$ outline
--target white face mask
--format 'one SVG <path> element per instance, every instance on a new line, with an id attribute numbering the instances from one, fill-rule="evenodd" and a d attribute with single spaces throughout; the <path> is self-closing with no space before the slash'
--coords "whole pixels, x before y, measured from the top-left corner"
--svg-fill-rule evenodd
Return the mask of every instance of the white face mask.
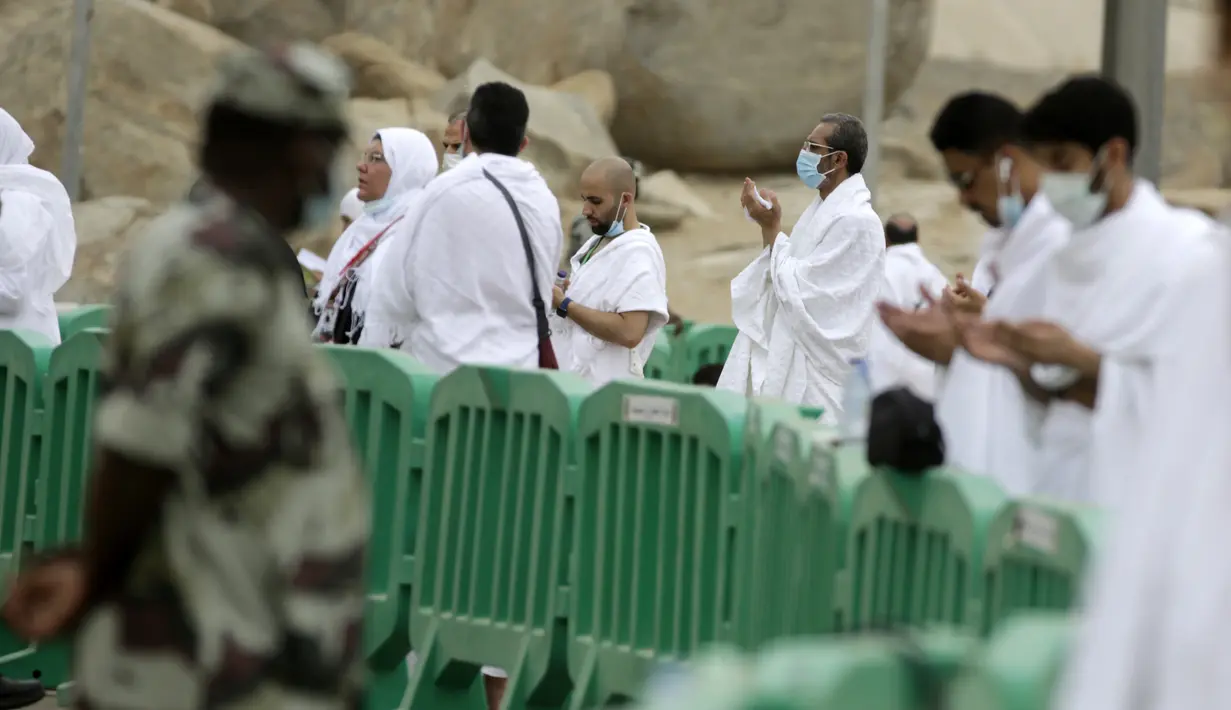
<path id="1" fill-rule="evenodd" d="M 1058 213 L 1072 224 L 1075 230 L 1085 229 L 1099 220 L 1106 211 L 1108 196 L 1106 190 L 1107 178 L 1103 179 L 1104 189 L 1097 192 L 1093 191 L 1091 187 L 1099 174 L 1103 160 L 1103 152 L 1100 150 L 1094 161 L 1092 170 L 1088 173 L 1046 172 L 1041 178 L 1039 189 Z"/>
<path id="2" fill-rule="evenodd" d="M 456 167 L 463 159 L 462 153 L 445 153 L 442 159 L 441 167 L 442 171 L 446 171 Z"/>

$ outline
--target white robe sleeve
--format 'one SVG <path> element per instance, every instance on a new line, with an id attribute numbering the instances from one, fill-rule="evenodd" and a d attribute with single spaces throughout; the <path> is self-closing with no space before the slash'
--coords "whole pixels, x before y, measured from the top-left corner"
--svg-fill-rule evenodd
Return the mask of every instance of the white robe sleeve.
<path id="1" fill-rule="evenodd" d="M 809 254 L 797 257 L 790 254 L 790 239 L 781 233 L 770 250 L 770 278 L 779 308 L 779 315 L 788 319 L 799 343 L 809 351 L 835 349 L 839 352 L 860 356 L 866 354 L 869 324 L 875 302 L 883 286 L 884 240 L 869 220 L 839 218 L 826 231 L 822 243 Z"/>
<path id="2" fill-rule="evenodd" d="M 0 199 L 0 314 L 14 314 L 40 285 L 36 281 L 40 276 L 34 260 L 43 250 L 54 229 L 53 217 L 37 198 L 15 191 L 5 191 Z"/>
<path id="3" fill-rule="evenodd" d="M 615 300 L 617 313 L 637 312 L 647 312 L 651 315 L 646 333 L 652 333 L 666 323 L 668 318 L 665 279 L 665 265 L 648 249 L 637 249 L 623 262 L 622 269 L 625 273 L 633 274 L 627 285 Z"/>
<path id="4" fill-rule="evenodd" d="M 767 248 L 732 280 L 731 288 L 732 308 L 732 320 L 739 332 L 761 348 L 768 351 L 769 317 L 773 292 L 770 274 L 771 251 Z M 780 233 L 778 239 L 786 239 L 785 235 Z"/>

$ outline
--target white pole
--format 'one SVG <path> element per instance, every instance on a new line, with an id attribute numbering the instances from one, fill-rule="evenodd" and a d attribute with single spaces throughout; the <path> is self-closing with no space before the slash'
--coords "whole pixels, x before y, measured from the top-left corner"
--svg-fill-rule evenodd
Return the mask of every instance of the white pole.
<path id="1" fill-rule="evenodd" d="M 884 117 L 885 75 L 889 17 L 889 0 L 870 0 L 869 28 L 862 118 L 868 137 L 868 153 L 862 173 L 872 193 L 874 204 L 877 196 L 876 186 L 879 172 L 881 127 Z"/>
<path id="2" fill-rule="evenodd" d="M 82 151 L 89 59 L 90 25 L 93 15 L 93 0 L 75 0 L 74 9 L 72 41 L 67 76 L 67 105 L 61 179 L 71 200 L 76 201 L 79 197 L 82 179 Z"/>

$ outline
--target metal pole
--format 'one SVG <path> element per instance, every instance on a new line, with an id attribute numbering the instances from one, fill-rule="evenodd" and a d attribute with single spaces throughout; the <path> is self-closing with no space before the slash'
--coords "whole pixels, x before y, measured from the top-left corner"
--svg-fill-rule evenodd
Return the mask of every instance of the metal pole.
<path id="1" fill-rule="evenodd" d="M 1161 178 L 1162 127 L 1164 119 L 1167 3 L 1159 0 L 1105 0 L 1102 63 L 1102 73 L 1123 85 L 1134 97 L 1138 111 L 1139 141 L 1134 168 L 1136 174 L 1157 183 Z"/>
<path id="2" fill-rule="evenodd" d="M 68 93 L 61 179 L 71 200 L 76 201 L 79 197 L 82 180 L 82 151 L 89 58 L 90 25 L 93 15 L 93 0 L 75 0 L 74 9 L 72 41 L 67 76 Z"/>
<path id="3" fill-rule="evenodd" d="M 885 77 L 889 16 L 889 0 L 870 0 L 870 12 L 862 119 L 868 136 L 868 153 L 862 173 L 867 184 L 872 193 L 874 204 L 877 196 L 876 187 L 879 173 L 881 128 L 884 117 Z"/>

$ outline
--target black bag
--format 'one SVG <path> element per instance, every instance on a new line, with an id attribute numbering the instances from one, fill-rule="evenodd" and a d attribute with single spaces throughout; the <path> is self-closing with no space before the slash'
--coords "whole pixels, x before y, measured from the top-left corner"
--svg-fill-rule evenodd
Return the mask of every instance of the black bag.
<path id="1" fill-rule="evenodd" d="M 945 445 L 942 431 L 935 418 L 933 405 L 917 396 L 907 388 L 900 387 L 879 393 L 872 401 L 866 445 L 867 460 L 870 465 L 894 468 L 903 473 L 918 475 L 928 469 L 943 464 L 945 457 Z"/>

